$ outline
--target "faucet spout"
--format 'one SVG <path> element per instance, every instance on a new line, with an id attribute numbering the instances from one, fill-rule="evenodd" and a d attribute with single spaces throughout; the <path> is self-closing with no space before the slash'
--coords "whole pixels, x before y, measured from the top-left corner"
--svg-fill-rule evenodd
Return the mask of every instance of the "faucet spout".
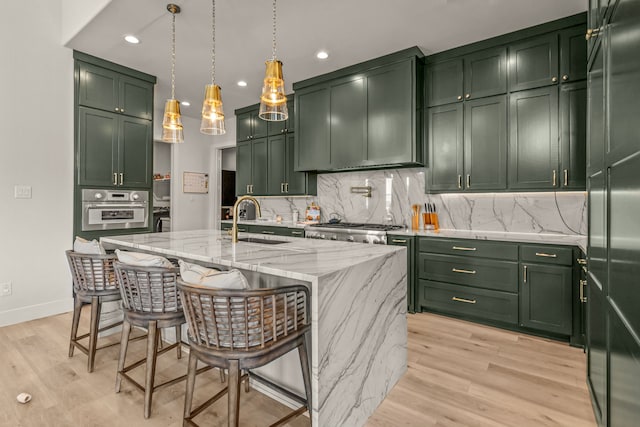
<path id="1" fill-rule="evenodd" d="M 256 207 L 258 217 L 262 216 L 261 215 L 261 210 L 259 202 L 255 198 L 251 196 L 246 195 L 238 198 L 235 203 L 233 207 L 233 223 L 231 231 L 232 239 L 232 243 L 238 243 L 238 223 L 237 225 L 238 217 L 238 209 L 240 204 L 244 201 L 251 201 Z"/>

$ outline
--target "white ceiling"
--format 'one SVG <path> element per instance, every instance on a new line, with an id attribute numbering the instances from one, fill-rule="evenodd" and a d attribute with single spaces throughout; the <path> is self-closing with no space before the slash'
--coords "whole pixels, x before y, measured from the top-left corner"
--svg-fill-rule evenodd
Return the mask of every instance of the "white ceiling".
<path id="1" fill-rule="evenodd" d="M 277 5 L 278 15 L 277 36 L 278 58 L 283 62 L 287 92 L 291 91 L 292 83 L 412 46 L 419 46 L 426 55 L 585 11 L 587 0 L 295 0 L 280 0 Z M 68 43 L 69 47 L 157 76 L 156 108 L 161 110 L 165 101 L 170 95 L 170 36 L 171 14 L 165 9 L 168 1 L 148 0 L 113 0 Z M 264 61 L 271 58 L 272 2 L 268 0 L 216 0 L 216 83 L 221 86 L 226 116 L 231 117 L 234 109 L 258 102 L 264 71 Z M 191 107 L 183 107 L 182 113 L 195 118 L 199 117 L 205 83 L 210 83 L 211 45 L 211 0 L 176 0 L 182 11 L 176 18 L 176 99 L 191 101 Z M 134 34 L 142 41 L 133 46 L 122 39 L 125 34 Z M 315 57 L 317 50 L 326 50 L 330 56 L 324 62 Z M 237 86 L 237 80 L 246 80 L 249 86 L 242 88 Z"/>

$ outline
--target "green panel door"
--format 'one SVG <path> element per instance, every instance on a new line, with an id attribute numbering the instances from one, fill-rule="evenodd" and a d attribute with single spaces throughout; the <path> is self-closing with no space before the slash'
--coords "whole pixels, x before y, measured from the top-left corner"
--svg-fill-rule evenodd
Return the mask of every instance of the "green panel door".
<path id="1" fill-rule="evenodd" d="M 247 141 L 251 139 L 253 135 L 252 128 L 252 113 L 248 112 L 238 115 L 236 118 L 236 139 L 238 142 Z"/>
<path id="2" fill-rule="evenodd" d="M 299 91 L 295 93 L 296 103 L 296 143 L 295 147 L 296 157 L 296 163 L 295 170 L 301 171 L 325 170 L 330 168 L 330 92 L 328 87 L 315 87 L 308 91 Z"/>
<path id="3" fill-rule="evenodd" d="M 283 121 L 271 121 L 267 122 L 268 135 L 271 136 L 277 135 L 288 132 L 294 132 L 294 125 L 293 125 L 295 116 L 294 113 L 294 108 L 293 95 L 288 95 L 287 110 L 288 108 L 288 116 L 287 120 Z"/>
<path id="4" fill-rule="evenodd" d="M 561 188 L 569 190 L 586 190 L 586 150 L 587 116 L 587 81 L 581 81 L 575 83 L 563 84 L 560 89 L 560 145 L 561 167 Z"/>
<path id="5" fill-rule="evenodd" d="M 414 73 L 415 59 L 388 66 L 382 67 L 368 74 L 367 81 L 367 110 L 364 116 L 368 118 L 367 123 L 367 137 L 368 161 L 377 164 L 409 163 L 418 160 L 415 152 L 416 128 L 415 122 L 416 112 L 415 92 L 414 85 L 415 77 Z"/>
<path id="6" fill-rule="evenodd" d="M 78 99 L 78 104 L 84 106 L 91 107 L 111 112 L 116 112 L 116 108 L 119 108 L 118 101 L 118 74 L 112 71 L 103 68 L 80 62 L 78 62 L 79 66 Z"/>
<path id="7" fill-rule="evenodd" d="M 119 136 L 118 153 L 119 166 L 118 171 L 122 176 L 118 178 L 122 186 L 129 187 L 140 187 L 147 188 L 151 186 L 151 182 L 153 162 L 152 122 L 148 120 L 130 117 L 122 116 L 119 121 L 120 132 Z"/>
<path id="8" fill-rule="evenodd" d="M 266 137 L 268 134 L 268 126 L 269 122 L 260 118 L 258 115 L 258 111 L 257 110 L 251 114 L 252 128 L 252 135 L 254 139 Z"/>
<path id="9" fill-rule="evenodd" d="M 463 104 L 457 103 L 428 109 L 428 129 L 429 167 L 426 191 L 458 191 L 462 189 L 463 159 Z"/>
<path id="10" fill-rule="evenodd" d="M 520 294 L 520 326 L 527 327 L 547 332 L 568 335 L 572 333 L 572 306 L 571 302 L 572 290 L 572 267 L 526 263 L 521 265 Z"/>
<path id="11" fill-rule="evenodd" d="M 409 237 L 401 235 L 387 235 L 387 241 L 389 245 L 403 246 L 407 248 L 407 303 L 409 313 L 415 313 L 416 303 L 415 301 L 416 297 L 415 284 L 417 280 L 416 272 L 414 267 L 415 261 L 416 239 L 413 237 Z"/>
<path id="12" fill-rule="evenodd" d="M 426 87 L 427 105 L 431 107 L 450 103 L 462 100 L 464 95 L 463 82 L 463 63 L 462 59 L 455 59 L 446 61 L 426 64 Z"/>
<path id="13" fill-rule="evenodd" d="M 464 102 L 464 154 L 465 188 L 472 190 L 484 190 L 507 189 L 507 111 L 506 94 L 493 97 Z"/>
<path id="14" fill-rule="evenodd" d="M 262 138 L 252 141 L 252 160 L 251 164 L 252 172 L 252 190 L 251 194 L 256 195 L 264 195 L 268 194 L 267 186 L 268 172 L 268 155 L 267 138 Z"/>
<path id="15" fill-rule="evenodd" d="M 588 198 L 589 213 L 588 218 L 588 249 L 587 253 L 590 278 L 597 281 L 601 288 L 606 288 L 607 277 L 607 204 L 608 206 L 606 187 L 606 171 L 601 171 L 589 177 Z"/>
<path id="16" fill-rule="evenodd" d="M 604 156 L 605 144 L 604 140 L 605 126 L 605 103 L 604 90 L 603 67 L 603 53 L 602 44 L 599 44 L 594 55 L 588 75 L 587 96 L 588 109 L 587 140 L 587 174 L 591 175 L 603 170 L 604 166 Z"/>
<path id="17" fill-rule="evenodd" d="M 557 86 L 548 87 L 510 94 L 510 107 L 509 116 L 510 126 L 509 149 L 510 153 L 509 170 L 509 189 L 532 189 L 547 190 L 557 188 L 560 181 L 558 170 L 558 90 Z"/>
<path id="18" fill-rule="evenodd" d="M 284 134 L 268 137 L 267 147 L 268 151 L 267 155 L 268 161 L 267 186 L 267 190 L 266 194 L 271 195 L 281 195 L 285 193 L 286 173 L 286 135 Z"/>
<path id="19" fill-rule="evenodd" d="M 303 172 L 296 172 L 294 169 L 295 153 L 294 149 L 295 137 L 294 133 L 287 133 L 286 136 L 286 179 L 287 185 L 286 189 L 288 195 L 297 195 L 310 194 L 307 185 L 307 173 Z"/>
<path id="20" fill-rule="evenodd" d="M 609 369 L 610 381 L 610 398 L 609 417 L 608 421 L 610 426 L 631 426 L 638 425 L 638 415 L 640 415 L 640 372 L 640 343 L 635 335 L 630 332 L 614 310 L 610 314 L 609 332 L 610 336 L 610 365 Z"/>
<path id="21" fill-rule="evenodd" d="M 464 58 L 464 81 L 465 99 L 473 99 L 506 93 L 507 89 L 507 50 L 505 46 L 501 47 L 485 50 L 469 55 Z"/>
<path id="22" fill-rule="evenodd" d="M 353 167 L 361 165 L 366 155 L 366 106 L 365 77 L 345 80 L 332 84 L 330 105 L 331 117 L 330 139 L 331 143 L 331 168 L 338 168 Z"/>
<path id="23" fill-rule="evenodd" d="M 510 67 L 509 78 L 510 91 L 516 91 L 554 84 L 558 83 L 558 36 L 556 32 L 548 34 L 510 45 L 509 48 L 509 63 Z"/>
<path id="24" fill-rule="evenodd" d="M 236 196 L 250 194 L 249 187 L 252 183 L 252 144 L 249 140 L 245 142 L 238 142 L 236 150 Z"/>
<path id="25" fill-rule="evenodd" d="M 295 130 L 295 110 L 294 97 L 293 95 L 289 95 L 287 104 L 289 117 L 286 122 L 286 132 L 294 132 Z"/>
<path id="26" fill-rule="evenodd" d="M 149 120 L 153 119 L 153 84 L 137 79 L 131 78 L 127 76 L 120 76 L 119 81 L 119 104 L 120 112 L 124 114 Z"/>
<path id="27" fill-rule="evenodd" d="M 85 186 L 112 186 L 117 185 L 117 175 L 114 179 L 114 173 L 117 173 L 118 123 L 119 118 L 118 114 L 82 107 L 78 107 L 78 135 L 77 139 L 79 152 L 78 165 L 78 184 Z"/>
<path id="28" fill-rule="evenodd" d="M 602 420 L 606 413 L 607 381 L 607 325 L 606 298 L 603 291 L 596 281 L 590 279 L 589 275 L 587 291 L 587 346 L 587 381 L 591 390 L 594 412 L 598 420 Z"/>
<path id="29" fill-rule="evenodd" d="M 586 29 L 584 25 L 580 25 L 560 32 L 560 74 L 562 82 L 571 81 L 576 81 L 585 79 L 587 75 L 587 44 L 584 36 Z"/>

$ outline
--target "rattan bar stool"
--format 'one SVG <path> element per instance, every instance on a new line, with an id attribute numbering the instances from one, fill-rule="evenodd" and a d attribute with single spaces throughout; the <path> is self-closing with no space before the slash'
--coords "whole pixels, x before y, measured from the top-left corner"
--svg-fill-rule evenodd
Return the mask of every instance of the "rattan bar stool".
<path id="1" fill-rule="evenodd" d="M 185 379 L 186 375 L 155 385 L 155 373 L 157 356 L 175 348 L 177 352 L 177 358 L 181 359 L 181 325 L 185 323 L 185 318 L 179 293 L 176 285 L 179 269 L 175 267 L 143 267 L 133 266 L 115 260 L 114 267 L 122 297 L 124 312 L 124 319 L 115 391 L 120 392 L 122 378 L 126 379 L 138 388 L 144 392 L 144 417 L 149 418 L 151 410 L 153 392 L 160 388 L 174 384 Z M 130 331 L 132 326 L 142 327 L 148 329 L 146 357 L 125 367 L 125 362 Z M 161 328 L 175 327 L 176 343 L 158 349 Z M 146 363 L 145 384 L 140 384 L 129 375 L 129 371 Z"/>
<path id="2" fill-rule="evenodd" d="M 87 370 L 92 373 L 94 369 L 96 350 L 119 344 L 118 342 L 97 348 L 98 333 L 120 325 L 121 321 L 99 328 L 101 308 L 103 302 L 119 301 L 121 298 L 114 272 L 113 263 L 116 258 L 116 255 L 99 255 L 78 253 L 67 249 L 66 254 L 72 275 L 74 295 L 74 307 L 69 349 L 69 357 L 73 356 L 76 347 L 88 356 Z M 85 304 L 91 304 L 91 312 L 89 332 L 80 336 L 77 335 L 82 309 Z M 79 342 L 88 337 L 89 339 L 88 348 Z"/>
<path id="3" fill-rule="evenodd" d="M 311 385 L 306 343 L 306 336 L 310 329 L 309 297 L 307 288 L 299 285 L 285 287 L 253 290 L 239 290 L 219 289 L 188 284 L 178 279 L 187 322 L 190 350 L 183 426 L 198 426 L 192 419 L 228 392 L 228 426 L 238 427 L 239 423 L 240 384 L 243 378 L 242 369 L 257 378 L 250 370 L 264 365 L 297 348 L 299 354 L 307 399 L 299 399 L 305 405 L 271 425 L 280 425 L 310 409 L 311 395 Z M 192 408 L 196 369 L 198 360 L 215 367 L 228 369 L 228 386 L 195 409 Z"/>

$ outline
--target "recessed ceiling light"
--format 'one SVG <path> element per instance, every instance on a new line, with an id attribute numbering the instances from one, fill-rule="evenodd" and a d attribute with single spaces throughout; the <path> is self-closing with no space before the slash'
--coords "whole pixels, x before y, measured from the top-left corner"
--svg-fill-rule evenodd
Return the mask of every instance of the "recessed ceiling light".
<path id="1" fill-rule="evenodd" d="M 124 38 L 126 42 L 133 44 L 137 44 L 140 42 L 138 38 L 132 35 L 126 35 Z"/>
<path id="2" fill-rule="evenodd" d="M 316 55 L 318 59 L 327 59 L 329 55 L 328 54 L 326 51 L 319 51 Z"/>
<path id="3" fill-rule="evenodd" d="M 245 81 L 239 81 L 238 80 L 237 85 L 241 87 L 245 87 L 247 86 L 247 82 Z"/>
<path id="4" fill-rule="evenodd" d="M 186 106 L 187 106 L 187 107 L 191 105 L 190 102 L 186 101 L 182 101 L 181 104 L 181 105 Z"/>

